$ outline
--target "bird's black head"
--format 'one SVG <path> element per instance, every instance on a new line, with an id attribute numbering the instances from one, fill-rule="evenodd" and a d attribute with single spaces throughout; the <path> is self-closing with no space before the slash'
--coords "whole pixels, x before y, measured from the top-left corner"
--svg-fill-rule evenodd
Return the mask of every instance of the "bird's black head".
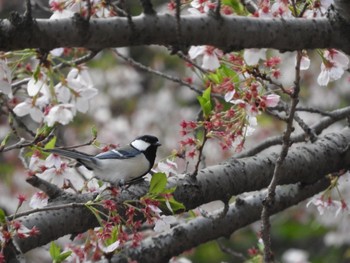
<path id="1" fill-rule="evenodd" d="M 143 152 L 147 159 L 149 160 L 150 164 L 150 168 L 153 167 L 154 162 L 155 160 L 157 148 L 162 145 L 161 144 L 156 136 L 149 135 L 144 135 L 138 137 L 131 142 L 131 146 L 140 151 Z"/>
<path id="2" fill-rule="evenodd" d="M 147 144 L 155 146 L 161 146 L 160 142 L 159 142 L 158 138 L 152 135 L 143 135 L 138 137 L 132 142 L 141 141 L 146 142 Z"/>

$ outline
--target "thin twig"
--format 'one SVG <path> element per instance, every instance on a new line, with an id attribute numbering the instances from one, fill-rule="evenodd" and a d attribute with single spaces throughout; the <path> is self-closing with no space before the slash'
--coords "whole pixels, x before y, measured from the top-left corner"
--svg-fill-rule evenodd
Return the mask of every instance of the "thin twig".
<path id="1" fill-rule="evenodd" d="M 182 34 L 181 25 L 181 0 L 176 0 L 176 8 L 175 12 L 176 18 L 176 31 L 177 41 L 180 48 L 181 45 Z"/>
<path id="2" fill-rule="evenodd" d="M 54 70 L 58 70 L 66 67 L 77 66 L 79 65 L 87 62 L 94 58 L 99 52 L 99 50 L 91 50 L 90 53 L 87 54 L 83 56 L 69 62 L 63 62 L 53 67 Z"/>
<path id="3" fill-rule="evenodd" d="M 254 14 L 257 12 L 259 8 L 258 7 L 254 1 L 255 0 L 241 0 L 242 5 L 246 8 L 249 13 Z"/>
<path id="4" fill-rule="evenodd" d="M 32 11 L 31 2 L 30 0 L 26 0 L 26 9 L 24 15 L 24 17 L 28 22 L 32 20 Z"/>
<path id="5" fill-rule="evenodd" d="M 57 205 L 51 206 L 47 206 L 42 208 L 38 208 L 25 211 L 11 215 L 7 216 L 7 220 L 11 221 L 12 220 L 16 218 L 17 218 L 30 215 L 31 214 L 41 212 L 50 211 L 69 208 L 85 207 L 86 205 L 86 203 L 69 203 L 67 204 Z M 94 204 L 94 206 L 100 205 L 98 204 Z"/>
<path id="6" fill-rule="evenodd" d="M 235 251 L 225 245 L 223 241 L 224 241 L 224 238 L 219 238 L 218 240 L 217 238 L 217 243 L 220 249 L 225 253 L 233 257 L 239 259 L 237 260 L 241 260 L 241 262 L 245 262 L 247 259 L 243 254 Z"/>
<path id="7" fill-rule="evenodd" d="M 204 147 L 206 142 L 208 138 L 207 137 L 207 132 L 204 126 L 203 128 L 204 130 L 203 139 L 202 143 L 197 147 L 198 153 L 198 158 L 196 163 L 195 166 L 193 173 L 191 175 L 194 177 L 196 177 L 199 169 L 199 166 L 201 162 L 203 154 Z"/>
<path id="8" fill-rule="evenodd" d="M 310 127 L 317 135 L 334 123 L 350 116 L 350 106 L 344 108 L 335 110 L 329 113 L 329 117 L 325 117 L 315 124 Z M 281 136 L 276 136 L 268 138 L 261 143 L 250 149 L 234 156 L 236 158 L 242 158 L 255 155 L 264 150 L 272 146 L 279 145 L 282 143 L 283 137 Z M 305 141 L 307 137 L 305 133 L 301 133 L 292 136 L 290 140 L 294 143 Z"/>
<path id="9" fill-rule="evenodd" d="M 92 144 L 96 141 L 96 137 L 93 137 L 92 139 L 85 143 L 80 144 L 71 146 L 59 146 L 55 148 L 62 149 L 72 149 L 79 148 L 84 146 L 88 146 Z"/>
<path id="10" fill-rule="evenodd" d="M 87 15 L 86 19 L 88 23 L 89 22 L 92 15 L 92 5 L 91 0 L 85 0 L 87 3 Z"/>
<path id="11" fill-rule="evenodd" d="M 148 67 L 132 59 L 121 54 L 121 53 L 114 49 L 113 52 L 118 56 L 128 63 L 132 66 L 136 67 L 147 72 L 157 75 L 161 77 L 172 81 L 180 84 L 189 88 L 198 94 L 202 94 L 203 92 L 204 91 L 200 90 L 195 87 L 184 81 L 179 78 L 174 77 Z"/>
<path id="12" fill-rule="evenodd" d="M 156 14 L 155 9 L 154 11 L 153 6 L 150 0 L 140 0 L 143 10 L 144 14 L 148 15 L 152 15 Z"/>
<path id="13" fill-rule="evenodd" d="M 204 74 L 208 74 L 206 73 L 210 72 L 204 69 L 198 65 L 193 61 L 186 56 L 183 52 L 179 51 L 178 53 L 177 51 L 177 55 L 186 62 L 188 63 L 197 69 Z"/>
<path id="14" fill-rule="evenodd" d="M 261 215 L 261 237 L 263 241 L 264 245 L 264 262 L 274 262 L 274 258 L 271 246 L 270 228 L 271 228 L 269 217 L 270 217 L 270 212 L 275 200 L 275 193 L 279 178 L 281 174 L 282 169 L 282 165 L 288 153 L 291 141 L 290 140 L 291 135 L 293 131 L 293 120 L 297 105 L 299 101 L 300 81 L 300 63 L 302 55 L 301 51 L 297 51 L 297 60 L 294 87 L 289 115 L 286 130 L 283 136 L 283 143 L 279 158 L 277 159 L 272 179 L 268 187 L 268 191 L 267 196 L 263 203 L 263 207 Z"/>
<path id="15" fill-rule="evenodd" d="M 216 18 L 217 18 L 217 19 L 221 17 L 221 0 L 217 0 L 216 2 L 217 2 L 214 13 Z"/>

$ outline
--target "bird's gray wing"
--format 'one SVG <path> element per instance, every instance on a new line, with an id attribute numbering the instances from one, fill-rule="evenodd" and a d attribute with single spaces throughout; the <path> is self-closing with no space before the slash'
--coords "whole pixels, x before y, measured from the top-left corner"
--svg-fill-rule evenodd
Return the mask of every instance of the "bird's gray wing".
<path id="1" fill-rule="evenodd" d="M 101 153 L 95 156 L 95 158 L 100 159 L 128 159 L 136 156 L 142 153 L 138 150 L 130 146 L 127 146 L 122 148 L 112 150 L 110 151 Z"/>

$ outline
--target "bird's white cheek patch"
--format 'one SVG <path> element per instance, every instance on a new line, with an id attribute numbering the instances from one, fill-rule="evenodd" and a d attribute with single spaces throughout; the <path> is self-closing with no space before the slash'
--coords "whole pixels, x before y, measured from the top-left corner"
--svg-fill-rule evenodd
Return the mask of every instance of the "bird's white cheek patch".
<path id="1" fill-rule="evenodd" d="M 142 140 L 138 140 L 140 139 L 133 141 L 131 144 L 132 146 L 140 151 L 145 151 L 150 145 L 149 143 Z"/>

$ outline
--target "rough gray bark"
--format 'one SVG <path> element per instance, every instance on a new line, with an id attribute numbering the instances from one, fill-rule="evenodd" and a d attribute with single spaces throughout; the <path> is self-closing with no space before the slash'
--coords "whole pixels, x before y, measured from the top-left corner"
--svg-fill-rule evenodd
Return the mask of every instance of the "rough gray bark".
<path id="1" fill-rule="evenodd" d="M 211 15 L 189 16 L 181 16 L 181 43 L 178 43 L 178 36 L 173 32 L 176 32 L 176 17 L 169 14 L 143 15 L 132 18 L 132 26 L 126 18 L 120 17 L 104 19 L 90 19 L 89 22 L 80 17 L 69 18 L 56 20 L 40 19 L 30 22 L 24 22 L 27 20 L 3 20 L 0 27 L 0 50 L 12 50 L 28 48 L 39 48 L 43 50 L 49 50 L 59 47 L 85 47 L 93 50 L 97 50 L 109 47 L 118 47 L 155 44 L 164 46 L 175 45 L 187 46 L 194 45 L 210 45 L 222 48 L 224 51 L 239 50 L 245 48 L 272 48 L 285 51 L 306 49 L 325 48 L 335 48 L 350 53 L 350 37 L 344 33 L 347 24 L 335 18 L 331 20 L 326 18 L 314 19 L 260 19 L 248 17 L 224 16 L 217 18 Z"/>

